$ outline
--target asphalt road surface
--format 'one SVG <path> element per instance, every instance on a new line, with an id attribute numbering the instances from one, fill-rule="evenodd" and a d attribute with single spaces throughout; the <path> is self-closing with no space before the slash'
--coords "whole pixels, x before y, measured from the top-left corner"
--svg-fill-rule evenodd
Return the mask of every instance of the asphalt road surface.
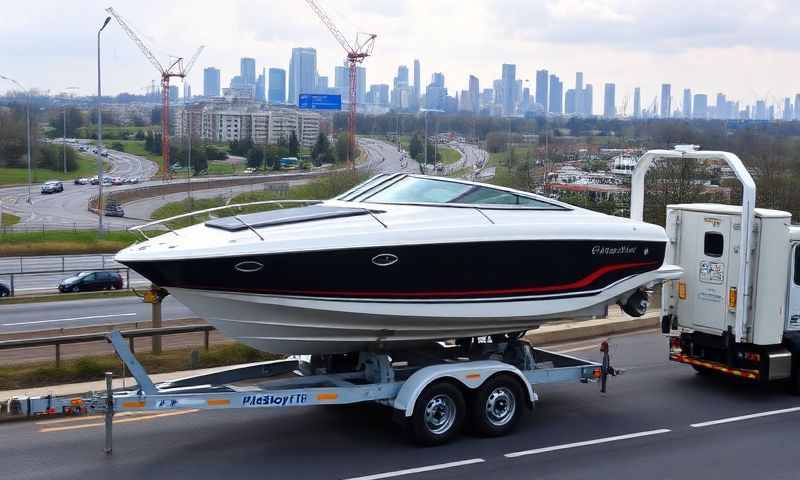
<path id="1" fill-rule="evenodd" d="M 104 456 L 102 419 L 97 417 L 0 424 L 0 470 L 4 477 L 22 480 L 64 478 L 113 478 L 117 479 L 166 478 L 214 479 L 223 478 L 324 478 L 487 479 L 652 479 L 739 478 L 798 479 L 796 441 L 800 424 L 797 398 L 786 394 L 780 386 L 764 388 L 719 378 L 698 376 L 690 367 L 667 362 L 666 340 L 654 333 L 617 337 L 613 342 L 614 363 L 629 370 L 610 381 L 608 394 L 601 394 L 596 384 L 546 385 L 538 389 L 540 400 L 532 413 L 525 416 L 515 433 L 503 438 L 486 439 L 465 435 L 450 444 L 434 448 L 419 448 L 410 444 L 385 409 L 377 406 L 313 407 L 290 409 L 204 412 L 176 411 L 117 417 L 114 429 L 114 455 Z M 581 345 L 564 346 L 561 350 L 597 360 L 596 341 Z"/>
<path id="2" fill-rule="evenodd" d="M 123 282 L 130 280 L 131 285 L 137 286 L 147 284 L 146 280 L 135 272 L 128 274 L 124 266 L 114 261 L 112 255 L 97 255 L 38 256 L 30 257 L 8 257 L 0 258 L 0 282 L 11 285 L 11 274 L 14 274 L 15 293 L 19 294 L 30 293 L 51 293 L 55 292 L 60 281 L 81 271 L 85 271 L 117 268 L 123 278 Z"/>
<path id="3" fill-rule="evenodd" d="M 145 304 L 140 297 L 133 296 L 107 299 L 75 300 L 68 300 L 61 302 L 4 305 L 0 301 L 0 334 L 70 328 L 98 325 L 144 322 L 152 320 L 151 304 Z M 180 303 L 173 296 L 168 296 L 162 304 L 162 320 L 169 320 L 196 317 L 189 309 Z"/>
<path id="4" fill-rule="evenodd" d="M 375 139 L 367 138 L 359 138 L 358 140 L 361 147 L 364 148 L 368 156 L 368 168 L 373 174 L 384 173 L 395 173 L 400 172 L 419 173 L 419 167 L 417 162 L 408 156 L 407 152 L 398 150 L 397 145 Z"/>

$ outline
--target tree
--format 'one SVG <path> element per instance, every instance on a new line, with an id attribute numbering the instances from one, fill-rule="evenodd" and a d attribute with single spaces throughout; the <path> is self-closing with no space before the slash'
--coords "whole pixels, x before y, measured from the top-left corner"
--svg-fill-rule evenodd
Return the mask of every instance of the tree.
<path id="1" fill-rule="evenodd" d="M 72 107 L 66 108 L 67 122 L 66 138 L 77 138 L 78 136 L 77 130 L 86 124 L 85 118 L 79 109 Z M 64 134 L 64 116 L 62 110 L 53 111 L 49 124 L 52 129 L 52 137 L 62 137 Z"/>
<path id="2" fill-rule="evenodd" d="M 350 144 L 347 133 L 343 132 L 338 135 L 335 146 L 335 152 L 336 158 L 338 162 L 346 162 L 349 158 L 351 161 L 355 161 L 355 150 L 350 148 Z"/>
<path id="3" fill-rule="evenodd" d="M 421 136 L 416 132 L 412 137 L 409 144 L 409 153 L 412 158 L 416 160 L 421 160 L 423 153 L 423 146 Z"/>
<path id="4" fill-rule="evenodd" d="M 299 143 L 296 135 L 293 130 L 290 134 L 288 147 L 289 149 L 289 156 L 295 157 L 299 157 Z"/>
<path id="5" fill-rule="evenodd" d="M 262 149 L 253 147 L 249 149 L 246 155 L 247 162 L 247 166 L 253 168 L 257 169 L 262 167 L 263 162 L 264 158 L 264 153 Z"/>
<path id="6" fill-rule="evenodd" d="M 320 166 L 324 163 L 333 163 L 334 159 L 330 143 L 327 137 L 324 133 L 320 132 L 316 142 L 312 150 L 311 156 L 313 161 L 316 166 Z"/>
<path id="7" fill-rule="evenodd" d="M 144 140 L 146 139 L 145 134 L 143 131 L 139 130 L 135 135 L 135 139 L 138 140 Z"/>
<path id="8" fill-rule="evenodd" d="M 161 112 L 162 114 L 161 108 L 154 108 L 151 110 L 150 121 L 151 125 L 157 125 L 161 123 Z"/>
<path id="9" fill-rule="evenodd" d="M 278 170 L 280 166 L 279 160 L 282 158 L 287 157 L 289 153 L 287 147 L 278 145 L 268 145 L 265 149 L 264 161 L 265 169 L 269 169 Z"/>
<path id="10" fill-rule="evenodd" d="M 118 141 L 113 143 L 112 142 L 111 149 L 118 151 L 123 152 L 125 151 L 124 146 L 125 145 Z"/>

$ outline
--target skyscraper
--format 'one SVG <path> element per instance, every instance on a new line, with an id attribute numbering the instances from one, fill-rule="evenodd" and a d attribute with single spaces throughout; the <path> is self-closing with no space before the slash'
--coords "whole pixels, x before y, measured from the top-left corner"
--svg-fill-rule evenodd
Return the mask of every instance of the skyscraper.
<path id="1" fill-rule="evenodd" d="M 692 118 L 692 97 L 691 90 L 687 88 L 683 92 L 683 118 Z"/>
<path id="2" fill-rule="evenodd" d="M 634 92 L 634 99 L 633 114 L 634 118 L 641 118 L 641 94 L 640 87 L 635 87 Z"/>
<path id="3" fill-rule="evenodd" d="M 479 79 L 473 75 L 469 75 L 469 92 L 472 111 L 476 113 L 480 112 L 480 96 Z"/>
<path id="4" fill-rule="evenodd" d="M 169 101 L 171 102 L 175 102 L 178 100 L 179 96 L 179 87 L 176 85 L 170 85 L 168 90 L 169 94 Z"/>
<path id="5" fill-rule="evenodd" d="M 800 120 L 800 94 L 796 94 L 794 101 L 794 119 L 796 120 Z"/>
<path id="6" fill-rule="evenodd" d="M 293 48 L 290 62 L 289 73 L 289 103 L 297 105 L 300 93 L 312 93 L 316 90 L 317 68 L 317 61 L 316 50 L 312 48 Z"/>
<path id="7" fill-rule="evenodd" d="M 242 81 L 246 84 L 256 84 L 256 74 L 255 59 L 246 57 L 242 57 L 240 61 L 240 76 L 242 77 Z"/>
<path id="8" fill-rule="evenodd" d="M 426 107 L 430 109 L 437 109 L 444 110 L 446 106 L 447 90 L 444 85 L 444 74 L 437 72 L 432 75 L 432 79 L 426 90 Z"/>
<path id="9" fill-rule="evenodd" d="M 660 118 L 671 118 L 671 107 L 672 103 L 671 94 L 671 84 L 662 84 L 661 91 L 661 99 Z"/>
<path id="10" fill-rule="evenodd" d="M 278 68 L 270 68 L 268 72 L 269 79 L 268 98 L 269 103 L 276 103 L 281 104 L 286 102 L 286 71 Z"/>
<path id="11" fill-rule="evenodd" d="M 583 106 L 584 108 L 583 91 L 583 72 L 576 72 L 575 90 L 574 95 L 575 113 L 580 115 L 584 115 Z"/>
<path id="12" fill-rule="evenodd" d="M 562 114 L 563 110 L 563 83 L 558 76 L 551 74 L 549 78 L 549 87 L 548 109 L 549 113 L 558 114 Z"/>
<path id="13" fill-rule="evenodd" d="M 565 94 L 564 109 L 565 114 L 569 115 L 576 114 L 578 110 L 576 103 L 576 93 L 575 89 L 568 89 Z"/>
<path id="14" fill-rule="evenodd" d="M 593 116 L 593 88 L 591 84 L 586 84 L 583 90 L 582 96 L 582 100 L 583 106 L 581 113 L 586 116 Z"/>
<path id="15" fill-rule="evenodd" d="M 793 118 L 793 109 L 790 97 L 786 97 L 784 101 L 783 114 L 782 119 L 785 121 L 791 121 Z"/>
<path id="16" fill-rule="evenodd" d="M 605 118 L 616 118 L 615 93 L 615 83 L 606 83 L 604 93 L 604 112 L 603 114 Z"/>
<path id="17" fill-rule="evenodd" d="M 548 86 L 549 72 L 546 70 L 538 70 L 536 73 L 536 85 L 535 100 L 542 112 L 548 112 Z"/>
<path id="18" fill-rule="evenodd" d="M 204 78 L 203 93 L 205 97 L 220 97 L 220 70 L 213 67 L 208 67 L 204 69 Z"/>
<path id="19" fill-rule="evenodd" d="M 726 97 L 723 93 L 718 93 L 716 97 L 715 112 L 714 118 L 723 119 L 729 118 L 728 107 Z"/>
<path id="20" fill-rule="evenodd" d="M 693 111 L 693 118 L 700 119 L 706 119 L 708 114 L 708 96 L 705 94 L 694 94 Z"/>
<path id="21" fill-rule="evenodd" d="M 502 95 L 503 113 L 505 115 L 512 115 L 515 111 L 516 66 L 513 64 L 502 64 L 502 87 L 503 91 Z"/>
<path id="22" fill-rule="evenodd" d="M 414 95 L 413 104 L 414 108 L 418 107 L 420 95 L 421 95 L 421 69 L 419 60 L 415 58 L 413 66 L 413 74 L 414 78 L 413 91 Z"/>
<path id="23" fill-rule="evenodd" d="M 266 69 L 262 69 L 261 74 L 257 78 L 255 84 L 255 97 L 256 101 L 261 102 L 266 102 Z"/>

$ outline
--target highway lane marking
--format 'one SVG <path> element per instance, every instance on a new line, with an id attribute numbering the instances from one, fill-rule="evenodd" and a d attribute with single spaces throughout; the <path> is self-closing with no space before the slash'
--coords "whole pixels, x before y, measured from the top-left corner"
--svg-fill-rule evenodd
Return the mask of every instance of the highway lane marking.
<path id="1" fill-rule="evenodd" d="M 102 315 L 88 316 L 78 317 L 59 319 L 47 320 L 24 322 L 14 323 L 0 324 L 0 326 L 11 326 L 28 325 L 48 323 L 66 322 L 70 321 L 107 318 L 135 316 L 138 314 L 136 313 L 125 313 L 121 314 L 114 314 Z"/>
<path id="2" fill-rule="evenodd" d="M 485 460 L 481 458 L 475 458 L 471 459 L 426 466 L 376 474 L 365 476 L 349 478 L 345 480 L 377 480 L 427 472 L 452 468 L 485 462 Z"/>
<path id="3" fill-rule="evenodd" d="M 114 420 L 113 424 L 118 424 L 127 423 L 150 420 L 158 418 L 189 414 L 198 412 L 200 410 L 194 409 L 189 410 L 183 410 L 151 415 L 126 418 L 119 420 Z M 101 427 L 105 426 L 105 422 L 64 426 L 60 427 L 44 428 L 40 430 L 40 433 L 45 433 L 65 431 L 90 428 Z"/>
<path id="4" fill-rule="evenodd" d="M 36 425 L 45 426 L 59 424 L 89 421 L 93 421 L 103 417 L 102 414 L 95 414 L 91 415 L 84 415 L 80 416 L 49 420 L 35 422 Z M 153 413 L 145 411 L 146 412 L 125 412 L 115 413 L 115 417 L 152 415 Z"/>
<path id="5" fill-rule="evenodd" d="M 735 422 L 776 415 L 791 413 L 800 412 L 800 407 L 792 407 L 794 408 L 789 408 L 746 415 L 715 420 L 691 424 L 690 427 L 695 428 L 699 428 L 716 425 Z"/>
<path id="6" fill-rule="evenodd" d="M 662 434 L 671 432 L 670 428 L 653 430 L 634 433 L 585 441 L 566 444 L 557 445 L 535 449 L 504 454 L 505 458 L 513 458 L 550 452 L 593 445 L 602 444 L 630 439 Z"/>

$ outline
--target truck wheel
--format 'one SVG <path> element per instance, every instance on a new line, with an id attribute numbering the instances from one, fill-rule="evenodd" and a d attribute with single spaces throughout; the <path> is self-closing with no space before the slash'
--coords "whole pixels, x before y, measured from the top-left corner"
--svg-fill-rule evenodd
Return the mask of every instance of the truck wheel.
<path id="1" fill-rule="evenodd" d="M 518 381 L 514 378 L 507 375 L 499 375 L 490 379 L 479 388 L 470 407 L 470 425 L 477 434 L 492 437 L 505 435 L 513 430 L 522 412 L 524 405 L 524 394 Z"/>
<path id="2" fill-rule="evenodd" d="M 713 374 L 713 370 L 710 369 L 706 367 L 704 367 L 697 365 L 691 365 L 694 369 L 699 375 L 708 376 L 712 374 Z"/>
<path id="3" fill-rule="evenodd" d="M 790 381 L 790 392 L 794 395 L 800 395 L 800 361 L 795 360 L 791 378 Z"/>
<path id="4" fill-rule="evenodd" d="M 428 446 L 439 445 L 447 442 L 460 432 L 465 414 L 465 403 L 464 398 L 460 390 L 452 384 L 443 382 L 434 384 L 426 388 L 416 401 L 411 421 L 411 429 L 414 441 L 421 445 Z"/>

